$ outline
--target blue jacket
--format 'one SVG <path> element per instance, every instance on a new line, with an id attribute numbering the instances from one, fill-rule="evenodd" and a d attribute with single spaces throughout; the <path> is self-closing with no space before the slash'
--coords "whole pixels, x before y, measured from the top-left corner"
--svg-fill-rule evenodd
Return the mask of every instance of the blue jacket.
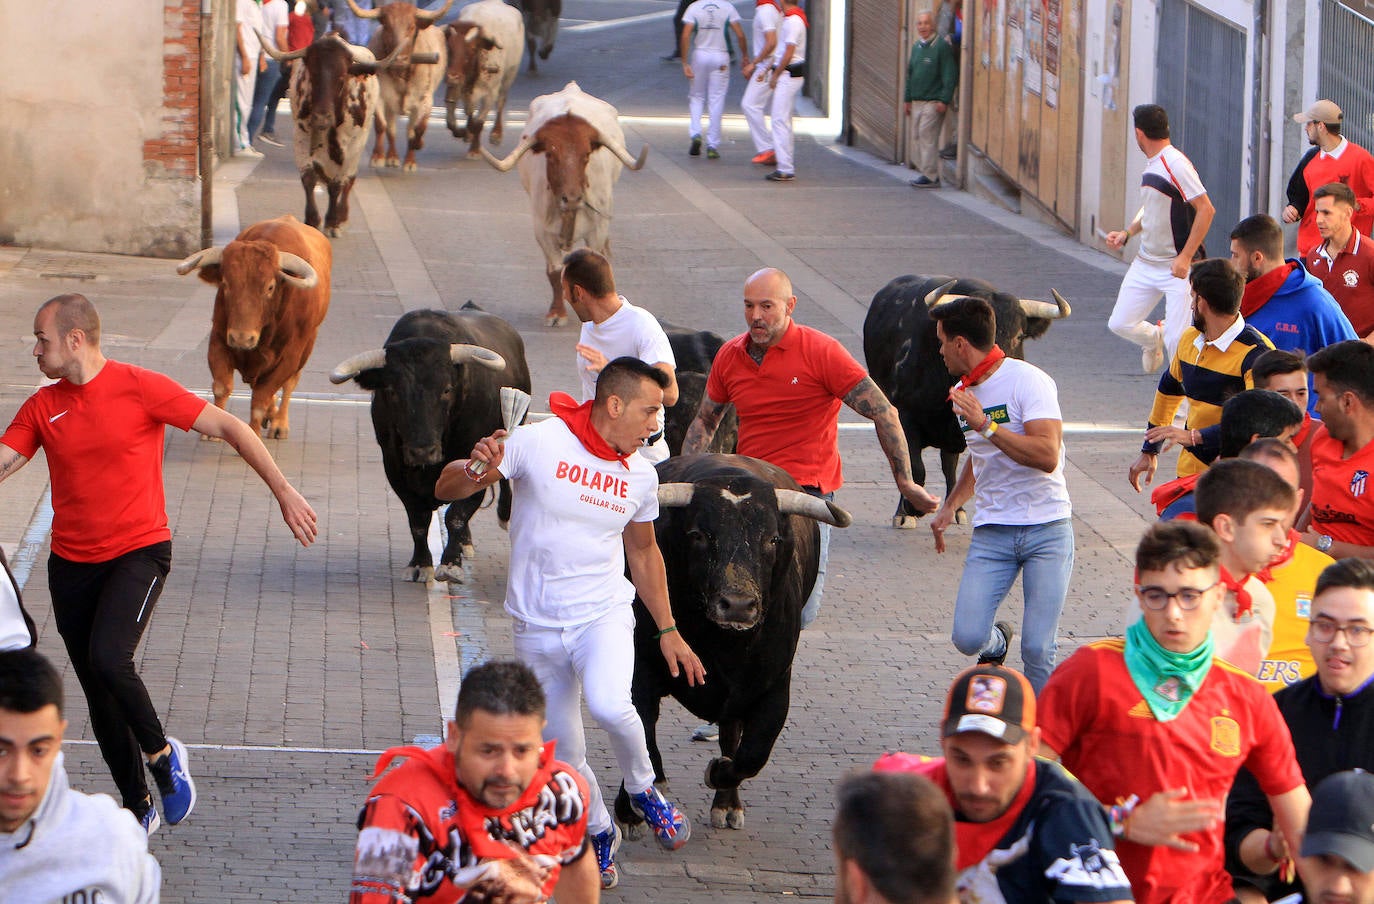
<path id="1" fill-rule="evenodd" d="M 1342 310 L 1317 277 L 1307 272 L 1300 261 L 1290 260 L 1296 267 L 1284 282 L 1263 305 L 1245 318 L 1247 323 L 1268 337 L 1276 349 L 1291 351 L 1298 350 L 1310 354 L 1334 342 L 1359 338 Z M 1316 395 L 1311 389 L 1309 376 L 1309 410 L 1315 414 Z"/>

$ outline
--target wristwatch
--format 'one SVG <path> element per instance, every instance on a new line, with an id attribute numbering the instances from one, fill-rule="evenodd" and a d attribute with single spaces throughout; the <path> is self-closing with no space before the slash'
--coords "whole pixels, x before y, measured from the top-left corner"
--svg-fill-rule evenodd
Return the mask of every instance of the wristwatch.
<path id="1" fill-rule="evenodd" d="M 1333 544 L 1333 539 L 1330 535 L 1318 534 L 1315 547 L 1319 552 L 1328 553 Z"/>

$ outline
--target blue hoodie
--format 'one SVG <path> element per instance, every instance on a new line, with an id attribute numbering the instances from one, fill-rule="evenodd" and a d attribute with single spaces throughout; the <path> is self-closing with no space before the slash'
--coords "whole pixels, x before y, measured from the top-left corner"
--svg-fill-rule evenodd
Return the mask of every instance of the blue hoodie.
<path id="1" fill-rule="evenodd" d="M 1284 282 L 1262 306 L 1245 317 L 1246 322 L 1268 337 L 1276 349 L 1310 354 L 1334 342 L 1359 338 L 1335 299 L 1328 293 L 1319 279 L 1306 271 L 1300 261 L 1290 259 L 1288 263 L 1296 266 Z M 1315 415 L 1316 396 L 1309 377 L 1309 410 Z"/>

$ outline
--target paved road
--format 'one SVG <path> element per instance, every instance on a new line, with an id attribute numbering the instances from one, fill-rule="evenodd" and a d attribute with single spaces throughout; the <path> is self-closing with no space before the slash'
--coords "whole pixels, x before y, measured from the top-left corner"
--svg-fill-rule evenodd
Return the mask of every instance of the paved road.
<path id="1" fill-rule="evenodd" d="M 166 448 L 166 484 L 176 549 L 173 573 L 141 653 L 143 672 L 170 730 L 190 744 L 202 800 L 190 821 L 155 835 L 168 901 L 278 901 L 345 896 L 356 812 L 377 750 L 439 733 L 462 666 L 511 649 L 501 601 L 509 543 L 489 513 L 474 521 L 478 553 L 467 582 L 452 593 L 397 580 L 410 550 L 403 512 L 386 487 L 363 396 L 327 383 L 333 363 L 380 342 L 400 312 L 424 306 L 456 307 L 471 299 L 512 321 L 526 337 L 537 399 L 573 384 L 574 327 L 543 327 L 548 290 L 517 177 L 468 159 L 435 119 L 417 173 L 371 172 L 358 181 L 351 231 L 335 243 L 334 301 L 294 406 L 292 436 L 271 446 L 282 468 L 322 513 L 321 543 L 307 551 L 294 546 L 261 485 L 226 448 L 175 433 Z M 620 290 L 665 318 L 731 335 L 740 328 L 739 286 L 760 265 L 782 266 L 799 290 L 798 319 L 836 335 L 858 355 L 865 305 L 886 280 L 906 272 L 975 274 L 1028 297 L 1047 298 L 1053 285 L 1074 301 L 1074 316 L 1028 347 L 1028 357 L 1058 379 L 1066 421 L 1079 564 L 1062 625 L 1064 650 L 1117 629 L 1128 598 L 1129 556 L 1149 510 L 1124 482 L 1151 389 L 1134 352 L 1104 328 L 1122 265 L 955 192 L 911 192 L 903 172 L 814 137 L 799 140 L 797 183 L 765 183 L 738 116 L 729 123 L 722 161 L 686 157 L 685 84 L 677 67 L 658 60 L 668 43 L 666 18 L 618 20 L 671 10 L 671 0 L 569 0 L 557 49 L 536 77 L 520 76 L 512 109 L 573 79 L 621 106 L 631 144 L 650 143 L 649 166 L 620 180 L 613 237 Z M 709 829 L 709 792 L 699 783 L 709 746 L 686 741 L 691 719 L 670 703 L 660 731 L 674 792 L 698 826 L 690 846 L 674 856 L 637 841 L 622 849 L 623 885 L 608 898 L 664 904 L 831 895 L 829 827 L 834 779 L 888 749 L 933 751 L 943 688 L 964 661 L 948 642 L 949 615 L 968 532 L 954 531 L 949 554 L 936 556 L 927 530 L 896 532 L 887 525 L 896 494 L 871 431 L 842 432 L 847 481 L 837 500 L 854 514 L 854 526 L 835 533 L 825 608 L 798 648 L 793 716 L 765 773 L 745 787 L 748 818 L 743 831 Z M 101 306 L 111 356 L 165 370 L 197 391 L 210 388 L 204 356 L 213 291 L 161 261 L 0 247 L 0 417 L 8 418 L 40 379 L 29 353 L 32 310 L 63 290 L 85 292 Z M 0 491 L 0 542 L 16 553 L 47 652 L 66 665 L 46 600 L 45 473 L 41 457 Z M 232 160 L 217 175 L 219 210 L 246 223 L 302 208 L 290 152 L 270 148 L 257 165 Z M 72 745 L 67 755 L 78 788 L 114 790 L 90 738 L 83 700 L 69 676 Z M 614 769 L 601 757 L 602 780 L 614 788 Z"/>

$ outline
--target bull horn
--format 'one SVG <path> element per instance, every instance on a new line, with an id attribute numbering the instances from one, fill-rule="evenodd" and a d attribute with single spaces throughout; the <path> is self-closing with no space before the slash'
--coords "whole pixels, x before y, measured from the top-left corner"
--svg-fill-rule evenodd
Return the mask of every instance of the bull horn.
<path id="1" fill-rule="evenodd" d="M 283 280 L 288 284 L 298 289 L 307 289 L 314 288 L 318 282 L 318 275 L 313 266 L 302 258 L 289 252 L 278 251 L 278 271 Z"/>
<path id="2" fill-rule="evenodd" d="M 179 275 L 184 275 L 200 268 L 219 264 L 224 249 L 220 247 L 210 247 L 197 252 L 186 258 L 177 266 L 176 271 Z"/>
<path id="3" fill-rule="evenodd" d="M 1053 320 L 1069 316 L 1071 309 L 1067 301 L 1057 291 L 1052 289 L 1052 293 L 1055 298 L 1055 303 L 1029 299 L 1020 299 L 1020 304 L 1026 316 Z"/>
<path id="4" fill-rule="evenodd" d="M 330 383 L 339 384 L 349 380 L 366 370 L 381 368 L 386 364 L 386 350 L 378 348 L 360 353 L 349 358 L 335 366 L 329 376 Z"/>
<path id="5" fill-rule="evenodd" d="M 776 493 L 779 512 L 785 514 L 797 514 L 830 524 L 835 527 L 846 528 L 853 522 L 849 513 L 830 502 L 801 491 L 782 489 L 778 489 Z"/>
<path id="6" fill-rule="evenodd" d="M 369 49 L 355 45 L 348 45 L 353 54 L 354 61 L 350 68 L 349 75 L 372 74 L 389 68 L 397 63 L 401 56 L 402 46 L 398 44 L 387 57 L 378 61 Z M 362 58 L 360 52 L 366 52 L 366 59 Z"/>
<path id="7" fill-rule="evenodd" d="M 364 46 L 350 44 L 337 34 L 331 32 L 328 37 L 334 37 L 346 46 L 355 64 L 371 64 L 378 63 L 375 56 L 370 49 Z M 399 51 L 399 46 L 388 59 L 392 59 Z"/>
<path id="8" fill-rule="evenodd" d="M 475 42 L 480 35 L 480 30 L 477 28 L 470 28 L 464 36 L 465 43 L 471 44 Z"/>
<path id="9" fill-rule="evenodd" d="M 624 165 L 633 171 L 637 171 L 643 167 L 649 152 L 649 146 L 644 143 L 638 158 L 632 157 L 622 143 L 607 141 L 604 135 L 600 135 L 602 145 L 618 157 Z"/>
<path id="10" fill-rule="evenodd" d="M 941 302 L 941 300 L 954 286 L 958 280 L 950 280 L 935 289 L 934 289 L 925 296 L 924 302 L 927 308 L 932 308 Z"/>
<path id="11" fill-rule="evenodd" d="M 695 484 L 687 482 L 676 482 L 672 483 L 660 484 L 657 491 L 658 504 L 660 508 L 667 508 L 686 507 L 692 500 L 695 489 Z"/>
<path id="12" fill-rule="evenodd" d="M 518 146 L 504 159 L 499 159 L 490 153 L 484 145 L 479 145 L 479 152 L 488 163 L 501 172 L 508 172 L 518 161 L 522 156 L 532 148 L 535 142 L 534 137 L 530 136 L 526 139 L 522 139 Z"/>
<path id="13" fill-rule="evenodd" d="M 285 53 L 273 48 L 261 32 L 254 29 L 259 38 L 261 49 L 269 56 L 273 59 L 279 62 L 284 62 L 291 61 L 302 58 L 305 54 L 308 48 L 302 48 L 291 52 Z"/>
<path id="14" fill-rule="evenodd" d="M 450 349 L 451 362 L 456 365 L 471 363 L 496 371 L 504 370 L 506 366 L 506 361 L 501 355 L 489 349 L 480 346 L 468 344 L 451 344 Z"/>
<path id="15" fill-rule="evenodd" d="M 378 18 L 380 14 L 380 10 L 376 9 L 365 10 L 358 6 L 355 0 L 347 0 L 347 3 L 354 15 L 361 19 L 373 20 Z"/>
<path id="16" fill-rule="evenodd" d="M 433 22 L 446 13 L 452 5 L 455 0 L 446 0 L 443 6 L 436 10 L 424 10 L 416 8 L 416 18 L 418 21 Z"/>

